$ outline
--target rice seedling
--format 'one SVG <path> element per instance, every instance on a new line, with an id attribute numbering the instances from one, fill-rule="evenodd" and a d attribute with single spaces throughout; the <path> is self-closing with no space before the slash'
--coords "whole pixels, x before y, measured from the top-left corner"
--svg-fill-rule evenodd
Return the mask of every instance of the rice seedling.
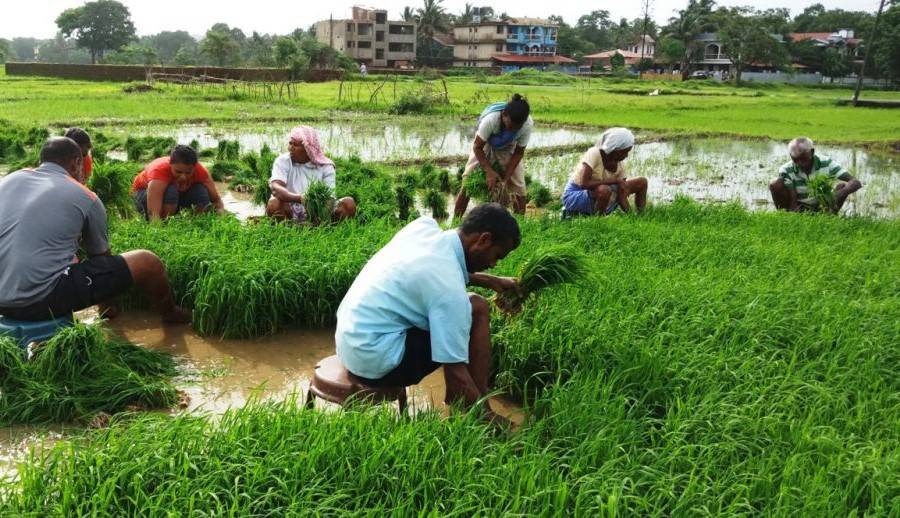
<path id="1" fill-rule="evenodd" d="M 314 225 L 326 224 L 331 222 L 332 218 L 332 206 L 334 198 L 334 194 L 331 188 L 322 182 L 314 181 L 309 186 L 303 200 L 303 204 L 307 212 L 309 222 Z"/>
<path id="2" fill-rule="evenodd" d="M 485 171 L 480 167 L 476 167 L 470 174 L 464 177 L 462 181 L 462 187 L 470 198 L 478 202 L 493 202 L 504 203 L 508 198 L 508 194 L 506 184 L 499 178 L 492 190 L 488 188 L 487 177 Z M 496 163 L 492 166 L 498 174 L 502 174 L 503 169 Z"/>
<path id="3" fill-rule="evenodd" d="M 398 182 L 395 188 L 398 208 L 398 218 L 402 221 L 406 221 L 410 219 L 410 217 L 414 210 L 415 199 L 414 195 L 415 191 L 402 182 Z"/>
<path id="4" fill-rule="evenodd" d="M 233 160 L 220 160 L 213 163 L 213 165 L 209 168 L 209 172 L 215 182 L 222 182 L 230 179 L 230 187 L 234 190 L 240 190 L 239 186 L 250 184 L 253 177 L 253 173 L 247 166 L 245 162 Z"/>
<path id="5" fill-rule="evenodd" d="M 142 348 L 109 336 L 100 327 L 78 324 L 64 330 L 37 348 L 32 359 L 27 362 L 22 361 L 22 351 L 13 340 L 0 337 L 0 370 L 5 371 L 0 381 L 0 393 L 3 404 L 0 408 L 0 425 L 49 422 L 63 422 L 87 417 L 98 412 L 115 413 L 130 407 L 150 408 L 165 408 L 176 403 L 176 392 L 171 380 L 177 373 L 173 359 L 168 355 Z"/>
<path id="6" fill-rule="evenodd" d="M 808 183 L 809 193 L 817 202 L 817 207 L 819 211 L 826 212 L 831 211 L 835 204 L 835 200 L 834 187 L 835 183 L 833 178 L 826 174 L 819 174 L 811 177 Z"/>
<path id="7" fill-rule="evenodd" d="M 177 143 L 175 139 L 170 137 L 159 137 L 151 136 L 137 137 L 129 136 L 124 143 L 124 148 L 129 162 L 135 162 L 148 161 L 160 157 L 168 155 Z"/>
<path id="8" fill-rule="evenodd" d="M 424 204 L 432 211 L 432 219 L 441 220 L 448 218 L 446 195 L 440 191 L 435 189 L 430 189 L 425 193 Z"/>
<path id="9" fill-rule="evenodd" d="M 236 161 L 240 159 L 240 145 L 238 141 L 220 140 L 217 147 L 217 152 L 215 158 L 217 161 L 222 160 L 229 160 Z"/>
<path id="10" fill-rule="evenodd" d="M 517 292 L 507 291 L 496 296 L 494 300 L 498 307 L 509 313 L 515 313 L 519 311 L 526 300 L 533 294 L 551 286 L 573 282 L 585 276 L 587 272 L 586 259 L 584 254 L 567 245 L 561 245 L 536 250 L 530 257 L 521 264 L 517 272 L 517 276 L 519 290 Z"/>
<path id="11" fill-rule="evenodd" d="M 193 416 L 142 416 L 32 454 L 19 469 L 19 481 L 0 488 L 0 515 L 204 514 L 271 515 L 350 513 L 442 514 L 448 507 L 468 515 L 892 515 L 895 504 L 900 407 L 896 385 L 900 230 L 896 221 L 864 218 L 810 218 L 784 213 L 751 214 L 733 205 L 704 207 L 680 198 L 672 205 L 654 205 L 639 218 L 522 219 L 523 244 L 495 268 L 497 275 L 512 275 L 548 243 L 564 242 L 584 254 L 589 275 L 578 282 L 535 293 L 517 317 L 495 314 L 491 322 L 496 385 L 525 399 L 529 420 L 516 434 L 496 436 L 470 416 L 442 418 L 432 413 L 399 420 L 392 409 L 307 412 L 295 400 L 247 406 L 214 420 Z M 246 227 L 228 219 L 205 217 L 152 226 L 121 221 L 113 233 L 116 246 L 157 244 L 177 287 L 218 330 L 248 336 L 264 327 L 304 323 L 314 314 L 328 321 L 359 268 L 400 226 L 392 219 L 315 228 L 263 224 Z M 834 277 L 823 290 L 820 276 L 833 270 L 836 257 L 850 275 Z"/>
<path id="12" fill-rule="evenodd" d="M 553 196 L 549 188 L 538 182 L 533 182 L 527 187 L 528 201 L 533 203 L 536 207 L 544 207 L 552 200 Z"/>
<path id="13" fill-rule="evenodd" d="M 133 179 L 141 169 L 141 164 L 115 161 L 109 161 L 103 163 L 99 163 L 94 167 L 93 172 L 88 181 L 88 188 L 96 194 L 104 204 L 108 215 L 126 219 L 135 213 L 134 204 L 130 192 Z"/>

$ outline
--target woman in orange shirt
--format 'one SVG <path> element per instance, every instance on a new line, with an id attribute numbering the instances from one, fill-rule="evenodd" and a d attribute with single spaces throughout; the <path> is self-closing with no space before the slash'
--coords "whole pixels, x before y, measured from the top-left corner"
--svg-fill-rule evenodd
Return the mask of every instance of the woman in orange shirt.
<path id="1" fill-rule="evenodd" d="M 179 145 L 174 148 L 169 156 L 159 158 L 151 162 L 135 179 L 132 185 L 132 194 L 137 210 L 149 220 L 164 219 L 176 213 L 183 208 L 193 208 L 197 213 L 204 212 L 212 205 L 219 214 L 224 212 L 224 204 L 208 171 L 198 160 L 197 153 L 189 146 Z"/>

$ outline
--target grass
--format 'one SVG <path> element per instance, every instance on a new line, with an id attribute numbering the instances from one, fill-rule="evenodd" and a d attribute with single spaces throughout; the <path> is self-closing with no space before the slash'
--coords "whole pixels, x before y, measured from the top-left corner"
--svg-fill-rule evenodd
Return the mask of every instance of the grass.
<path id="1" fill-rule="evenodd" d="M 63 330 L 39 348 L 31 360 L 24 361 L 22 349 L 10 338 L 0 338 L 0 425 L 31 423 L 62 422 L 87 418 L 98 412 L 115 413 L 131 408 L 149 409 L 170 407 L 176 402 L 176 394 L 172 379 L 176 374 L 175 364 L 170 356 L 136 346 L 112 337 L 99 327 L 79 324 Z"/>
<path id="2" fill-rule="evenodd" d="M 836 100 L 850 98 L 851 88 L 829 89 L 787 85 L 771 87 L 681 83 L 605 79 L 579 80 L 572 84 L 482 84 L 471 78 L 456 78 L 446 83 L 451 103 L 431 105 L 428 110 L 474 120 L 486 104 L 518 92 L 528 96 L 537 124 L 560 123 L 600 127 L 621 126 L 673 135 L 698 134 L 780 139 L 785 140 L 804 134 L 822 143 L 864 143 L 885 146 L 895 142 L 900 127 L 892 110 L 838 106 Z M 234 99 L 231 92 L 211 90 L 202 93 L 177 86 L 166 86 L 156 93 L 124 94 L 119 84 L 0 76 L 0 110 L 9 121 L 26 124 L 94 125 L 102 122 L 199 121 L 265 121 L 273 118 L 317 120 L 354 117 L 334 110 L 351 110 L 384 115 L 409 93 L 413 98 L 424 90 L 421 82 L 402 80 L 383 89 L 373 97 L 377 84 L 362 82 L 352 84 L 363 95 L 338 102 L 339 82 L 306 84 L 292 101 L 280 102 Z M 438 81 L 424 83 L 443 95 L 443 85 Z M 878 92 L 879 98 L 898 99 L 898 92 Z M 656 89 L 668 94 L 659 96 L 637 95 Z"/>
<path id="3" fill-rule="evenodd" d="M 302 410 L 297 401 L 249 405 L 215 420 L 194 416 L 142 416 L 32 455 L 18 470 L 20 479 L 0 497 L 0 514 L 83 515 L 147 514 L 152 515 L 414 514 L 467 515 L 716 515 L 889 516 L 897 511 L 900 446 L 900 349 L 900 229 L 896 221 L 781 213 L 751 214 L 733 205 L 705 207 L 681 198 L 671 205 L 650 207 L 643 216 L 521 220 L 524 242 L 495 271 L 508 276 L 550 243 L 565 243 L 589 257 L 584 281 L 541 289 L 517 317 L 493 316 L 496 384 L 524 398 L 529 421 L 516 433 L 496 435 L 467 415 L 446 419 L 430 413 L 399 421 L 391 409 L 336 413 Z M 340 293 L 301 291 L 315 268 L 335 291 L 347 288 L 355 270 L 397 230 L 398 222 L 306 229 L 275 226 L 263 230 L 229 228 L 222 219 L 174 220 L 169 226 L 140 227 L 180 238 L 180 246 L 205 252 L 196 265 L 186 265 L 162 249 L 178 285 L 186 286 L 185 271 L 203 275 L 222 264 L 221 291 L 254 274 L 259 284 L 282 287 L 288 295 L 257 308 L 252 293 L 235 294 L 229 305 L 262 319 L 288 303 L 340 300 Z M 311 250 L 303 257 L 286 255 L 298 242 Z M 240 259 L 221 257 L 228 250 L 242 250 Z M 209 246 L 208 234 L 231 246 Z M 260 268 L 263 242 L 270 262 Z M 274 267 L 290 273 L 273 277 Z"/>

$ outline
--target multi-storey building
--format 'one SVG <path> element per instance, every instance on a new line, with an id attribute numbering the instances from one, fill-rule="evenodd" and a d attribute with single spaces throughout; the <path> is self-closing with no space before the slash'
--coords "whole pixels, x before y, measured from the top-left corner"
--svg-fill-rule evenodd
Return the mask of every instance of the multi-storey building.
<path id="1" fill-rule="evenodd" d="M 463 67 L 489 67 L 499 62 L 515 62 L 518 57 L 528 57 L 522 63 L 537 64 L 554 64 L 562 61 L 557 54 L 558 25 L 543 19 L 525 18 L 512 18 L 504 20 L 477 20 L 471 23 L 454 27 L 454 66 Z"/>
<path id="2" fill-rule="evenodd" d="M 392 21 L 387 20 L 387 11 L 356 6 L 352 10 L 352 18 L 340 20 L 331 19 L 316 22 L 316 39 L 368 66 L 381 67 L 394 67 L 408 64 L 414 61 L 416 56 L 416 24 L 412 22 Z"/>

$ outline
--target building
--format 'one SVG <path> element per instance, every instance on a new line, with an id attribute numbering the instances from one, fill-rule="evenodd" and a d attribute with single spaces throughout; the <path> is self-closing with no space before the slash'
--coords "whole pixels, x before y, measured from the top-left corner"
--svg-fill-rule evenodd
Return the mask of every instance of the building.
<path id="1" fill-rule="evenodd" d="M 356 6 L 352 10 L 352 18 L 340 20 L 330 19 L 317 22 L 315 26 L 317 40 L 328 45 L 337 50 L 370 67 L 387 67 L 392 68 L 408 65 L 416 59 L 416 26 L 415 22 L 391 21 L 387 20 L 387 11 Z"/>
<path id="2" fill-rule="evenodd" d="M 611 69 L 611 60 L 614 55 L 619 54 L 624 58 L 624 65 L 627 67 L 637 67 L 641 59 L 641 54 L 632 50 L 616 49 L 584 56 L 587 65 L 594 69 L 602 68 L 607 69 Z M 645 56 L 645 59 L 650 59 L 650 56 Z"/>
<path id="3" fill-rule="evenodd" d="M 490 19 L 484 20 L 477 18 L 471 23 L 457 26 L 453 28 L 454 42 L 454 58 L 453 65 L 459 67 L 489 67 L 498 65 L 495 56 L 501 56 L 501 62 L 517 69 L 523 66 L 532 67 L 544 67 L 570 61 L 557 55 L 557 45 L 558 25 L 542 19 L 528 18 L 511 18 L 503 20 Z M 530 58 L 526 60 L 515 60 L 514 56 Z"/>
<path id="4" fill-rule="evenodd" d="M 795 42 L 806 41 L 810 41 L 816 46 L 836 49 L 843 55 L 849 55 L 853 57 L 861 57 L 859 54 L 860 45 L 862 40 L 854 37 L 855 33 L 852 29 L 842 29 L 832 33 L 824 32 L 802 33 L 789 33 L 789 39 Z"/>
<path id="5" fill-rule="evenodd" d="M 699 43 L 701 51 L 695 65 L 696 70 L 706 71 L 712 73 L 725 73 L 729 72 L 733 63 L 725 52 L 724 46 L 716 33 L 701 33 L 694 40 Z"/>
<path id="6" fill-rule="evenodd" d="M 640 56 L 652 59 L 655 55 L 655 40 L 648 35 L 645 35 L 637 39 L 634 44 L 627 49 L 628 51 L 638 55 L 640 60 Z"/>

